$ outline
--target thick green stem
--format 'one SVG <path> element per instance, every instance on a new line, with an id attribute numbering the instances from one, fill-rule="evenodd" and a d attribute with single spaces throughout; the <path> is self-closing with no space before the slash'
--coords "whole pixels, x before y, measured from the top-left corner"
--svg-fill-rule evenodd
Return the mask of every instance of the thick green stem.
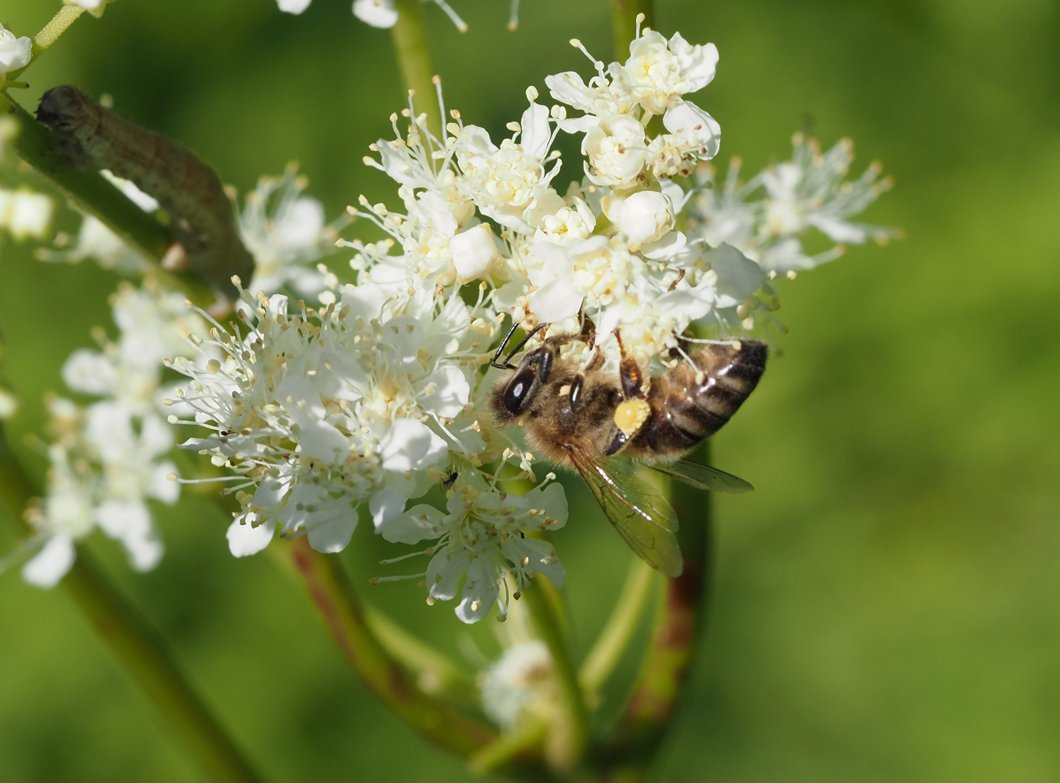
<path id="1" fill-rule="evenodd" d="M 84 552 L 80 551 L 74 564 L 61 583 L 106 646 L 158 710 L 203 772 L 205 778 L 218 781 L 258 781 L 260 777 L 195 691 L 161 639 L 143 616 L 120 595 Z M 9 451 L 0 430 L 0 495 L 13 520 L 21 520 L 26 503 L 39 493 L 31 477 Z"/>
<path id="2" fill-rule="evenodd" d="M 635 39 L 637 27 L 637 18 L 638 14 L 644 14 L 645 19 L 641 26 L 653 27 L 654 19 L 653 0 L 611 0 L 611 11 L 614 53 L 615 59 L 621 62 L 625 60 L 629 52 L 629 44 Z"/>
<path id="3" fill-rule="evenodd" d="M 366 612 L 345 576 L 337 557 L 314 552 L 303 538 L 288 545 L 291 563 L 307 590 L 310 597 L 346 659 L 366 684 L 398 717 L 428 740 L 462 756 L 469 756 L 497 737 L 493 729 L 430 694 L 389 654 L 369 627 Z"/>
<path id="4" fill-rule="evenodd" d="M 572 657 L 572 653 L 562 622 L 542 585 L 538 583 L 544 577 L 539 577 L 537 581 L 528 585 L 521 598 L 526 606 L 538 635 L 549 651 L 563 714 L 551 727 L 546 743 L 546 753 L 552 766 L 558 770 L 570 771 L 579 767 L 582 763 L 589 740 L 590 726 L 584 695 Z"/>
<path id="5" fill-rule="evenodd" d="M 427 115 L 427 126 L 431 133 L 441 138 L 444 120 L 435 96 L 434 71 L 425 30 L 423 4 L 422 0 L 395 0 L 399 19 L 392 29 L 392 38 L 403 81 L 407 89 L 413 92 L 416 111 Z"/>

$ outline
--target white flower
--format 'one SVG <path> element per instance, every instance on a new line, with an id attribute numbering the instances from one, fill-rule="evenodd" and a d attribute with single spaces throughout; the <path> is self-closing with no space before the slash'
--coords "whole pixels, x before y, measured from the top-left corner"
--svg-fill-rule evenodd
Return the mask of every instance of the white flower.
<path id="1" fill-rule="evenodd" d="M 242 241 L 254 259 L 254 275 L 247 287 L 252 292 L 277 293 L 286 285 L 302 296 L 315 298 L 327 285 L 328 275 L 315 265 L 318 260 L 334 248 L 338 226 L 325 224 L 323 205 L 316 199 L 303 195 L 307 181 L 289 166 L 282 178 L 261 178 L 254 190 L 246 196 L 243 210 L 238 214 L 238 227 Z"/>
<path id="2" fill-rule="evenodd" d="M 668 41 L 658 32 L 646 30 L 630 43 L 630 56 L 623 65 L 612 64 L 609 71 L 616 84 L 635 98 L 646 111 L 657 115 L 676 105 L 681 95 L 695 92 L 712 82 L 718 58 L 718 51 L 714 44 L 691 45 L 677 32 Z"/>
<path id="3" fill-rule="evenodd" d="M 617 197 L 605 199 L 604 206 L 605 213 L 626 238 L 631 251 L 636 251 L 644 244 L 655 242 L 671 231 L 676 223 L 672 203 L 663 193 L 655 191 L 638 191 L 625 198 Z"/>
<path id="4" fill-rule="evenodd" d="M 849 217 L 862 211 L 890 186 L 890 179 L 879 180 L 879 166 L 871 165 L 856 181 L 845 180 L 852 161 L 852 144 L 842 140 L 823 154 L 816 141 L 796 133 L 792 159 L 769 168 L 742 184 L 739 180 L 739 161 L 732 161 L 723 184 L 715 185 L 712 171 L 705 169 L 691 207 L 691 233 L 711 245 L 730 244 L 755 261 L 767 272 L 784 273 L 813 267 L 838 257 L 843 250 L 840 244 L 811 255 L 804 250 L 801 237 L 814 228 L 836 243 L 862 243 L 871 239 L 882 241 L 894 235 L 894 230 L 849 221 Z"/>
<path id="5" fill-rule="evenodd" d="M 279 10 L 286 13 L 297 15 L 305 11 L 312 0 L 277 0 Z"/>
<path id="6" fill-rule="evenodd" d="M 458 280 L 462 283 L 487 275 L 494 264 L 500 258 L 495 237 L 489 225 L 479 224 L 454 236 L 449 247 Z"/>
<path id="7" fill-rule="evenodd" d="M 354 0 L 353 7 L 353 12 L 356 17 L 370 26 L 381 28 L 391 28 L 397 21 L 398 13 L 392 0 Z"/>
<path id="8" fill-rule="evenodd" d="M 477 470 L 458 473 L 450 490 L 445 513 L 429 505 L 418 505 L 380 527 L 383 537 L 393 542 L 414 543 L 425 540 L 438 540 L 431 547 L 432 556 L 426 571 L 429 601 L 460 599 L 454 611 L 463 622 L 472 623 L 484 618 L 496 603 L 503 618 L 507 614 L 510 595 L 507 578 L 512 577 L 517 595 L 532 574 L 542 574 L 558 585 L 562 585 L 564 570 L 551 543 L 525 536 L 525 532 L 554 530 L 564 525 L 567 515 L 566 499 L 560 485 L 547 481 L 521 496 L 501 492 Z"/>
<path id="9" fill-rule="evenodd" d="M 502 727 L 510 730 L 529 714 L 541 711 L 556 698 L 552 660 L 545 644 L 537 639 L 516 644 L 506 649 L 500 658 L 487 669 L 482 679 L 481 696 L 484 713 Z"/>
<path id="10" fill-rule="evenodd" d="M 127 274 L 143 274 L 153 263 L 127 244 L 102 222 L 92 215 L 84 214 L 74 246 L 65 246 L 39 254 L 42 260 L 53 262 L 78 263 L 89 258 L 94 259 L 102 268 L 111 269 Z M 111 172 L 104 170 L 100 173 L 137 206 L 145 212 L 153 212 L 159 208 L 157 200 L 137 187 L 133 182 L 114 176 Z"/>
<path id="11" fill-rule="evenodd" d="M 18 400 L 16 396 L 4 387 L 0 386 L 0 422 L 13 416 L 18 408 Z"/>
<path id="12" fill-rule="evenodd" d="M 172 433 L 159 416 L 139 416 L 117 402 L 101 401 L 82 410 L 69 401 L 57 398 L 50 402 L 55 441 L 48 448 L 50 467 L 47 491 L 40 505 L 28 513 L 40 551 L 24 566 L 23 577 L 27 582 L 44 587 L 55 585 L 69 569 L 74 559 L 74 542 L 82 540 L 97 529 L 122 544 L 134 569 L 151 570 L 162 556 L 162 549 L 147 502 L 155 500 L 170 504 L 177 500 L 180 486 L 170 478 L 176 472 L 173 463 L 163 458 L 172 445 Z"/>
<path id="13" fill-rule="evenodd" d="M 31 58 L 32 42 L 30 38 L 26 36 L 17 37 L 0 24 L 0 75 L 21 69 L 29 63 Z"/>
<path id="14" fill-rule="evenodd" d="M 586 174 L 593 183 L 618 189 L 629 188 L 636 184 L 648 158 L 648 153 L 644 129 L 640 122 L 631 117 L 623 115 L 609 115 L 601 118 L 586 134 L 582 143 L 582 151 L 586 158 Z"/>
<path id="15" fill-rule="evenodd" d="M 530 92 L 531 104 L 524 113 L 515 135 L 510 139 L 504 139 L 499 147 L 492 143 L 487 132 L 478 126 L 471 125 L 461 128 L 455 140 L 455 155 L 462 176 L 459 181 L 460 190 L 485 215 L 510 228 L 527 230 L 534 221 L 531 214 L 540 201 L 555 195 L 549 184 L 558 171 L 558 165 L 545 169 L 553 136 L 547 108 L 533 101 L 536 93 Z"/>
<path id="16" fill-rule="evenodd" d="M 112 0 L 63 0 L 65 5 L 74 6 L 79 7 L 88 11 L 97 17 L 101 16 L 106 6 Z"/>
<path id="17" fill-rule="evenodd" d="M 402 511 L 408 498 L 419 497 L 439 476 L 451 453 L 472 454 L 483 448 L 476 430 L 456 423 L 470 403 L 470 375 L 494 328 L 476 320 L 475 312 L 455 296 L 440 304 L 433 299 L 434 290 L 396 293 L 376 284 L 342 288 L 334 302 L 321 310 L 290 311 L 287 298 L 276 295 L 256 301 L 244 292 L 245 303 L 252 306 L 253 329 L 239 337 L 217 328 L 205 344 L 221 351 L 224 358 L 201 365 L 187 360 L 174 361 L 173 367 L 194 379 L 179 395 L 198 423 L 214 433 L 182 444 L 205 452 L 246 478 L 245 491 L 238 494 L 242 508 L 228 537 L 234 554 L 247 554 L 268 543 L 272 530 L 307 534 L 310 545 L 327 553 L 345 548 L 358 521 L 358 507 L 366 505 L 378 526 Z"/>
<path id="18" fill-rule="evenodd" d="M 13 191 L 0 188 L 0 230 L 6 230 L 16 241 L 29 238 L 44 239 L 50 226 L 53 212 L 53 202 L 48 196 L 21 188 Z"/>

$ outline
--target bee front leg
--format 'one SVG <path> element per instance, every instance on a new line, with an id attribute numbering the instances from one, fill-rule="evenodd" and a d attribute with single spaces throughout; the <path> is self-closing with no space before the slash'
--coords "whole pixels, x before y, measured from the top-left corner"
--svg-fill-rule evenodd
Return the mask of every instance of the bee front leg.
<path id="1" fill-rule="evenodd" d="M 604 359 L 599 347 L 595 347 L 592 355 L 582 371 L 578 373 L 572 381 L 569 387 L 568 396 L 568 401 L 571 411 L 575 409 L 587 375 L 596 370 L 603 364 Z"/>
<path id="2" fill-rule="evenodd" d="M 619 373 L 623 398 L 626 400 L 646 398 L 646 391 L 644 387 L 644 377 L 638 364 L 634 358 L 627 356 L 619 329 L 615 329 L 613 333 L 618 343 L 620 354 L 620 360 Z"/>
<path id="3" fill-rule="evenodd" d="M 643 374 L 638 364 L 634 358 L 627 356 L 619 330 L 615 329 L 613 333 L 619 346 L 620 354 L 619 376 L 623 401 L 616 406 L 613 416 L 613 422 L 616 428 L 615 436 L 605 453 L 609 456 L 617 453 L 639 433 L 651 415 L 651 407 L 648 403 Z"/>

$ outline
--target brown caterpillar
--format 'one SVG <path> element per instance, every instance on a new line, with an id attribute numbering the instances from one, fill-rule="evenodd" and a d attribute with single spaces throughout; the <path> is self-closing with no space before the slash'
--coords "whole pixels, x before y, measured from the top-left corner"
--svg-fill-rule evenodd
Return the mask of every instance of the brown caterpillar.
<path id="1" fill-rule="evenodd" d="M 106 169 L 118 176 L 131 181 L 156 199 L 169 215 L 171 232 L 184 251 L 184 259 L 178 266 L 196 271 L 223 288 L 234 274 L 247 281 L 253 272 L 254 260 L 243 245 L 236 229 L 232 204 L 214 170 L 187 148 L 159 134 L 143 128 L 94 101 L 72 86 L 58 86 L 43 94 L 37 113 L 37 120 L 52 130 L 56 143 L 51 153 L 75 169 L 88 171 Z"/>

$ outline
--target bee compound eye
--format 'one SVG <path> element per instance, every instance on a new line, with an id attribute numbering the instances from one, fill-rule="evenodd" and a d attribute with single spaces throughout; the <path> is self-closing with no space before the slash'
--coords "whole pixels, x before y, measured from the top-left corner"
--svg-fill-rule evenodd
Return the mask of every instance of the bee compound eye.
<path id="1" fill-rule="evenodd" d="M 536 378 L 536 369 L 532 367 L 526 367 L 516 372 L 505 388 L 503 399 L 504 408 L 512 414 L 518 414 L 522 411 L 528 400 Z"/>

